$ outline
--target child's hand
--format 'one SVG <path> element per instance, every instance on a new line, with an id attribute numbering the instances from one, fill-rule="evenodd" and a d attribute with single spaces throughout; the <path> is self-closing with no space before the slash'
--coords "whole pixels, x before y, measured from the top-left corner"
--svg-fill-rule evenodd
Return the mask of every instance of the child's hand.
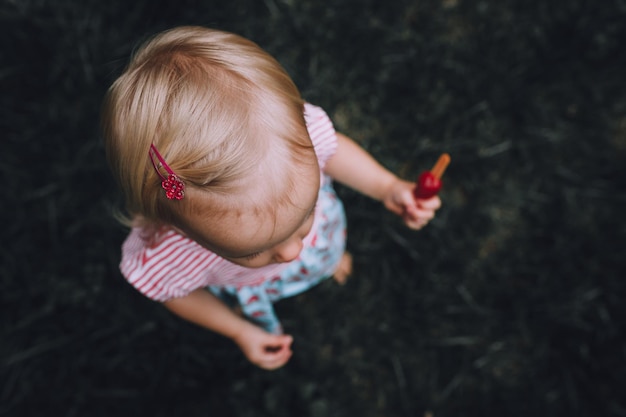
<path id="1" fill-rule="evenodd" d="M 383 200 L 385 207 L 394 213 L 402 217 L 405 223 L 409 228 L 417 230 L 423 227 L 434 217 L 436 210 L 440 208 L 442 202 L 437 195 L 428 199 L 415 199 L 413 195 L 414 183 L 405 181 L 398 179 L 388 188 Z"/>
<path id="2" fill-rule="evenodd" d="M 250 324 L 237 336 L 233 340 L 240 348 L 249 361 L 264 369 L 273 370 L 285 365 L 292 355 L 291 344 L 293 340 L 292 336 L 286 335 L 275 335 L 267 332 L 251 323 L 246 324 Z"/>

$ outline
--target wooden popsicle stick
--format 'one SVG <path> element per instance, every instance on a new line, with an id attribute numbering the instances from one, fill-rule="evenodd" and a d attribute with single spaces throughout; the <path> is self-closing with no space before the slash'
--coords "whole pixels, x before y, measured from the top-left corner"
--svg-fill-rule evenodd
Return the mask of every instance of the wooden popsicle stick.
<path id="1" fill-rule="evenodd" d="M 447 167 L 450 162 L 451 159 L 448 153 L 443 153 L 439 158 L 436 163 L 433 167 L 431 171 L 431 172 L 435 178 L 440 179 Z"/>

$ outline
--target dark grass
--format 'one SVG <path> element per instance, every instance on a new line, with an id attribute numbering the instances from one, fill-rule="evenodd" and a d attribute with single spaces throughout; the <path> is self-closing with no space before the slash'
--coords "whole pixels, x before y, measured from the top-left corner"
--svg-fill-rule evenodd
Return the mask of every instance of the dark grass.
<path id="1" fill-rule="evenodd" d="M 626 154 L 626 3 L 622 1 L 374 1 L 370 0 L 312 1 L 76 1 L 4 1 L 0 5 L 0 125 L 4 147 L 0 157 L 3 221 L 0 260 L 0 416 L 421 416 L 429 410 L 438 416 L 626 416 L 625 262 Z M 349 246 L 355 258 L 355 276 L 343 289 L 328 282 L 303 295 L 277 304 L 286 327 L 295 337 L 295 356 L 284 369 L 267 373 L 248 364 L 229 341 L 178 320 L 128 287 L 118 273 L 119 246 L 126 232 L 109 215 L 119 199 L 106 167 L 98 134 L 98 110 L 104 91 L 120 71 L 137 42 L 156 32 L 180 24 L 201 24 L 234 31 L 259 42 L 283 63 L 309 100 L 326 107 L 340 129 L 356 138 L 387 166 L 411 179 L 433 163 L 440 152 L 451 152 L 453 163 L 445 175 L 444 208 L 426 230 L 413 234 L 375 203 L 342 187 L 350 224 Z"/>

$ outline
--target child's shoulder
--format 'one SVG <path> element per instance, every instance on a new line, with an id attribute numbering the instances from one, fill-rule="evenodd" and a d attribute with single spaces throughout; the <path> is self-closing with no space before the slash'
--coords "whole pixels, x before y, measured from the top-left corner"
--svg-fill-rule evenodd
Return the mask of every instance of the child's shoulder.
<path id="1" fill-rule="evenodd" d="M 337 144 L 336 131 L 330 118 L 326 112 L 320 107 L 309 103 L 305 103 L 304 108 L 304 115 L 307 128 L 310 138 L 315 150 L 321 170 L 325 166 L 326 162 L 333 156 L 337 148 Z"/>
<path id="2" fill-rule="evenodd" d="M 304 107 L 304 115 L 307 126 L 312 124 L 325 123 L 332 123 L 328 115 L 324 109 L 318 106 L 308 102 L 305 102 Z"/>
<path id="3" fill-rule="evenodd" d="M 157 227 L 150 225 L 134 225 L 131 229 L 122 246 L 122 252 L 123 258 L 133 258 L 140 257 L 145 260 L 146 252 L 155 255 L 173 246 L 190 246 L 189 244 L 185 245 L 186 242 L 192 241 L 170 227 L 162 226 Z"/>

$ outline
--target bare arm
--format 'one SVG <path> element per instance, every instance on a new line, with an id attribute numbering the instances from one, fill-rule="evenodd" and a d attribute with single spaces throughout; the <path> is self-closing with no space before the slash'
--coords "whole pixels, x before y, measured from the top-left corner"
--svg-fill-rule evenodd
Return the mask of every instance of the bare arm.
<path id="1" fill-rule="evenodd" d="M 291 336 L 285 335 L 274 335 L 266 332 L 238 315 L 211 293 L 203 289 L 198 289 L 186 296 L 166 301 L 163 305 L 175 314 L 189 321 L 232 339 L 241 349 L 248 359 L 253 363 L 265 369 L 275 369 L 285 364 L 291 356 L 292 352 L 290 347 L 292 340 Z"/>
<path id="2" fill-rule="evenodd" d="M 415 200 L 412 193 L 414 183 L 402 180 L 386 169 L 381 165 L 368 153 L 351 139 L 341 133 L 337 133 L 338 146 L 337 153 L 326 163 L 325 172 L 339 182 L 356 190 L 376 200 L 383 202 L 386 208 L 402 217 L 409 228 L 420 229 L 433 217 L 436 210 L 440 207 L 441 203 L 438 197 L 433 197 L 427 200 Z"/>
<path id="3" fill-rule="evenodd" d="M 351 139 L 341 133 L 337 133 L 338 148 L 335 154 L 327 163 L 325 168 L 325 172 L 336 180 L 378 201 L 382 201 L 387 191 L 398 179 L 395 175 L 390 172 L 381 165 L 368 153 Z"/>

